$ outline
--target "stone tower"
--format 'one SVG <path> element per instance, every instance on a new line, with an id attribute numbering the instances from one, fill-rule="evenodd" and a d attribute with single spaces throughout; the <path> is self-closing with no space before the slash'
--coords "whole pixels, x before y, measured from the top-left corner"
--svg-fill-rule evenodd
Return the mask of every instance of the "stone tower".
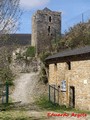
<path id="1" fill-rule="evenodd" d="M 33 15 L 32 20 L 32 36 L 31 45 L 36 47 L 36 51 L 37 53 L 38 54 L 48 49 L 50 49 L 51 44 L 51 40 L 56 39 L 57 35 L 60 35 L 61 33 L 61 12 L 59 12 L 51 11 L 50 9 L 46 8 L 42 9 L 44 10 L 39 10 Z"/>

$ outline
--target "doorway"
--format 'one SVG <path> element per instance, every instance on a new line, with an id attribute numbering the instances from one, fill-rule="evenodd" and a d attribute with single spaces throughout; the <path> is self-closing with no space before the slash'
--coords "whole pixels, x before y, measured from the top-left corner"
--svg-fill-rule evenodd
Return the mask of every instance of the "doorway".
<path id="1" fill-rule="evenodd" d="M 69 106 L 73 108 L 75 107 L 75 87 L 74 86 L 70 86 L 70 87 L 69 100 Z"/>

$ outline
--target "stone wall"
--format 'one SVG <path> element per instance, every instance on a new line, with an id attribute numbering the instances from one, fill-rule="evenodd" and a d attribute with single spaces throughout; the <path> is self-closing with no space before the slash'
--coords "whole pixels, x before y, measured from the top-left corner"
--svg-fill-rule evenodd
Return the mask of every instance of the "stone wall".
<path id="1" fill-rule="evenodd" d="M 87 61 L 77 61 L 71 62 L 71 70 L 68 69 L 68 64 L 66 63 L 57 63 L 57 70 L 55 70 L 55 64 L 50 64 L 49 67 L 49 84 L 54 84 L 58 86 L 59 84 L 61 87 L 61 82 L 62 80 L 66 80 L 66 92 L 61 92 L 61 89 L 60 92 L 60 104 L 63 105 L 63 104 L 67 106 L 67 107 L 69 106 L 70 94 L 69 89 L 70 91 L 70 86 L 73 86 L 75 89 L 75 108 L 78 109 L 90 110 L 90 60 L 85 60 Z"/>
<path id="2" fill-rule="evenodd" d="M 32 39 L 31 44 L 32 46 L 36 46 L 37 53 L 39 53 L 45 51 L 46 49 L 51 47 L 51 40 L 55 39 L 57 36 L 61 34 L 61 13 L 59 12 L 55 12 L 50 10 L 46 8 L 43 10 L 39 10 L 33 15 L 32 20 Z"/>

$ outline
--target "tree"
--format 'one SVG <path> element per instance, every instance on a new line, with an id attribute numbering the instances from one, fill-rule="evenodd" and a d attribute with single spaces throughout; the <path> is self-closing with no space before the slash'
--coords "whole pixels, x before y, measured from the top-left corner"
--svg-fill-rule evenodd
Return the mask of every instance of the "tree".
<path id="1" fill-rule="evenodd" d="M 59 48 L 59 50 L 67 48 L 72 48 L 88 45 L 90 45 L 90 19 L 88 22 L 84 23 L 79 23 L 70 28 L 69 29 L 61 39 L 58 44 Z"/>
<path id="2" fill-rule="evenodd" d="M 10 33 L 15 32 L 17 29 L 19 24 L 18 19 L 19 19 L 21 15 L 21 11 L 19 7 L 19 4 L 20 0 L 0 0 L 0 42 L 1 44 L 3 40 L 3 44 L 5 40 L 9 40 L 8 38 Z M 4 43 L 2 47 L 0 47 L 0 77 L 3 81 L 3 77 L 5 82 L 5 78 L 8 79 L 4 76 L 9 75 L 6 77 L 10 78 L 10 76 L 9 72 L 11 73 L 9 65 L 10 65 L 11 59 L 11 54 L 12 54 L 11 52 L 13 51 L 13 47 L 11 46 L 5 46 L 5 45 Z"/>
<path id="3" fill-rule="evenodd" d="M 90 21 L 86 23 L 80 23 L 74 26 L 74 27 L 70 29 L 70 31 L 68 35 L 66 35 L 68 39 L 65 44 L 67 45 L 65 46 L 68 46 L 69 48 L 69 46 L 73 48 L 74 47 L 80 46 L 87 45 L 90 43 Z"/>
<path id="4" fill-rule="evenodd" d="M 19 1 L 21 0 L 0 0 L 0 34 L 5 34 L 13 32 L 15 32 L 19 23 L 18 24 L 18 20 L 21 14 L 21 11 L 19 7 Z"/>

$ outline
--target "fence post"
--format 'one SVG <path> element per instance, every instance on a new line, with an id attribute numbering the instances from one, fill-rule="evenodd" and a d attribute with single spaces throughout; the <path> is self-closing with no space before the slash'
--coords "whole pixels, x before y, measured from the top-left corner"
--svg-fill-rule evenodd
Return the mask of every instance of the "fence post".
<path id="1" fill-rule="evenodd" d="M 55 84 L 54 86 L 54 105 L 55 103 Z"/>
<path id="2" fill-rule="evenodd" d="M 50 100 L 50 84 L 49 86 L 49 102 Z"/>
<path id="3" fill-rule="evenodd" d="M 59 103 L 59 94 L 60 86 L 58 86 L 58 105 Z"/>
<path id="4" fill-rule="evenodd" d="M 6 83 L 6 104 L 8 104 L 9 100 L 9 86 L 7 82 Z"/>

